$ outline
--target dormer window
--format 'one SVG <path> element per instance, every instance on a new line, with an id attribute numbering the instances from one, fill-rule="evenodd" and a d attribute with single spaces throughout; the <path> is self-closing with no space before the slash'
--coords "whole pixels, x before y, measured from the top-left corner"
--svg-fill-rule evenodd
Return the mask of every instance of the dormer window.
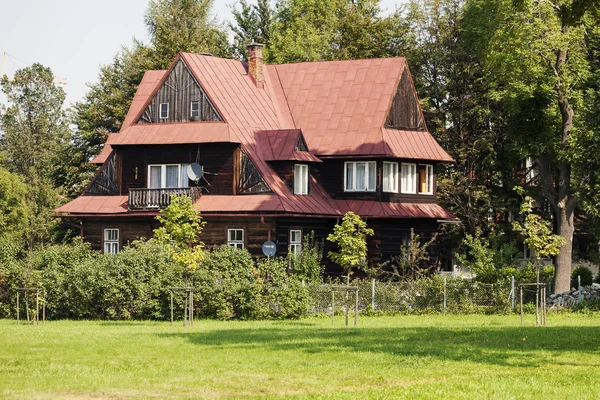
<path id="1" fill-rule="evenodd" d="M 294 194 L 303 195 L 308 195 L 308 165 L 300 164 L 294 164 Z"/>
<path id="2" fill-rule="evenodd" d="M 349 192 L 372 191 L 376 191 L 376 163 L 373 161 L 364 162 L 345 162 L 344 191 Z"/>
<path id="3" fill-rule="evenodd" d="M 160 103 L 159 116 L 160 119 L 168 119 L 169 109 L 169 103 Z"/>
<path id="4" fill-rule="evenodd" d="M 420 194 L 433 194 L 433 165 L 419 165 L 418 167 L 419 185 L 418 189 Z"/>
<path id="5" fill-rule="evenodd" d="M 190 110 L 190 116 L 191 118 L 195 118 L 199 117 L 200 111 L 199 105 L 199 101 L 191 101 Z"/>

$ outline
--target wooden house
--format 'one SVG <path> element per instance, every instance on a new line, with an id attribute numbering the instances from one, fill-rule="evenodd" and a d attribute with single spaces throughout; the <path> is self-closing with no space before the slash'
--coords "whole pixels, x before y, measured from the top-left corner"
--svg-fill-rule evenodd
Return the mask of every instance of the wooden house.
<path id="1" fill-rule="evenodd" d="M 101 153 L 90 162 L 100 165 L 96 176 L 81 196 L 56 210 L 58 216 L 80 224 L 84 239 L 105 252 L 116 252 L 133 239 L 150 236 L 157 225 L 155 215 L 168 204 L 172 193 L 189 195 L 207 223 L 201 239 L 208 245 L 226 244 L 246 248 L 254 255 L 261 255 L 262 244 L 268 240 L 276 241 L 278 254 L 301 250 L 302 236 L 313 231 L 319 237 L 325 237 L 349 209 L 362 216 L 376 233 L 369 240 L 369 260 L 375 262 L 399 252 L 400 245 L 407 240 L 411 228 L 426 236 L 437 230 L 440 220 L 455 219 L 436 203 L 436 164 L 453 161 L 427 130 L 405 58 L 397 58 L 297 63 L 277 65 L 263 65 L 261 45 L 251 44 L 248 63 L 198 54 L 180 53 L 166 71 L 146 71 L 120 131 L 110 135 Z M 194 164 L 201 179 L 191 180 L 188 174 L 189 164 Z"/>

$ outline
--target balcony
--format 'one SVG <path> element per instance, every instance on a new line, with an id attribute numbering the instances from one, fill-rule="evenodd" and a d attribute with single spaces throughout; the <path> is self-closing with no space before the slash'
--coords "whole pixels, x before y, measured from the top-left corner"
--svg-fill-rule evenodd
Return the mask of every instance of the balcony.
<path id="1" fill-rule="evenodd" d="M 191 198 L 193 204 L 197 201 L 201 194 L 201 189 L 198 187 L 193 187 L 189 188 L 179 188 L 133 189 L 129 189 L 129 210 L 161 209 L 166 207 L 170 204 L 171 196 L 174 195 L 185 195 Z"/>

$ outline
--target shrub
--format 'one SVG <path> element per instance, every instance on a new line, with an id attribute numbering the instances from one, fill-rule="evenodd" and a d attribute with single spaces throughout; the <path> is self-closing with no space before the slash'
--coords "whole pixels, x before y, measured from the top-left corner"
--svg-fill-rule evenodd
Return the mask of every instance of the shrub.
<path id="1" fill-rule="evenodd" d="M 306 314 L 308 306 L 308 301 L 307 290 L 303 286 L 299 277 L 295 275 L 288 275 L 286 271 L 287 267 L 287 263 L 285 259 L 279 258 L 267 258 L 258 261 L 257 266 L 259 273 L 259 284 L 261 296 L 261 303 L 267 306 L 267 310 L 262 310 L 258 317 L 277 318 L 298 318 Z"/>
<path id="2" fill-rule="evenodd" d="M 578 276 L 582 277 L 581 278 L 581 286 L 590 286 L 593 282 L 593 275 L 591 270 L 582 265 L 580 265 L 573 269 L 571 276 L 571 288 L 578 288 Z"/>

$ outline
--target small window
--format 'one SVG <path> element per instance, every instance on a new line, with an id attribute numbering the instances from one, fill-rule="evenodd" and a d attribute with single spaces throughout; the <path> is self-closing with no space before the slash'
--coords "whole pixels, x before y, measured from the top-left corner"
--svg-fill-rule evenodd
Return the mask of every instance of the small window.
<path id="1" fill-rule="evenodd" d="M 294 194 L 304 195 L 308 195 L 308 166 L 301 164 L 296 164 L 294 167 Z"/>
<path id="2" fill-rule="evenodd" d="M 420 194 L 433 194 L 433 165 L 419 165 L 418 171 L 419 185 L 418 189 Z"/>
<path id="3" fill-rule="evenodd" d="M 356 191 L 375 191 L 376 187 L 376 162 L 345 162 L 345 178 L 344 180 L 345 184 L 344 190 L 349 192 Z"/>
<path id="4" fill-rule="evenodd" d="M 398 193 L 398 163 L 394 162 L 383 162 L 383 191 L 387 192 L 391 192 Z"/>
<path id="5" fill-rule="evenodd" d="M 242 229 L 228 229 L 228 237 L 227 244 L 237 249 L 243 249 L 244 247 L 244 230 Z"/>
<path id="6" fill-rule="evenodd" d="M 403 163 L 401 166 L 401 189 L 402 193 L 416 193 L 416 164 L 411 164 Z"/>
<path id="7" fill-rule="evenodd" d="M 290 230 L 289 237 L 289 252 L 294 255 L 297 256 L 299 255 L 301 251 L 302 241 L 302 231 L 300 230 Z"/>
<path id="8" fill-rule="evenodd" d="M 119 251 L 119 229 L 109 228 L 111 229 L 104 229 L 104 254 L 117 254 Z"/>
<path id="9" fill-rule="evenodd" d="M 199 101 L 191 101 L 190 111 L 190 115 L 192 118 L 199 117 Z"/>
<path id="10" fill-rule="evenodd" d="M 189 186 L 189 182 L 187 174 L 187 168 L 188 164 L 163 164 L 159 165 L 148 165 L 148 188 L 186 188 Z"/>
<path id="11" fill-rule="evenodd" d="M 167 103 L 162 103 L 160 104 L 159 117 L 161 119 L 166 119 L 168 118 L 169 110 L 169 104 Z"/>

